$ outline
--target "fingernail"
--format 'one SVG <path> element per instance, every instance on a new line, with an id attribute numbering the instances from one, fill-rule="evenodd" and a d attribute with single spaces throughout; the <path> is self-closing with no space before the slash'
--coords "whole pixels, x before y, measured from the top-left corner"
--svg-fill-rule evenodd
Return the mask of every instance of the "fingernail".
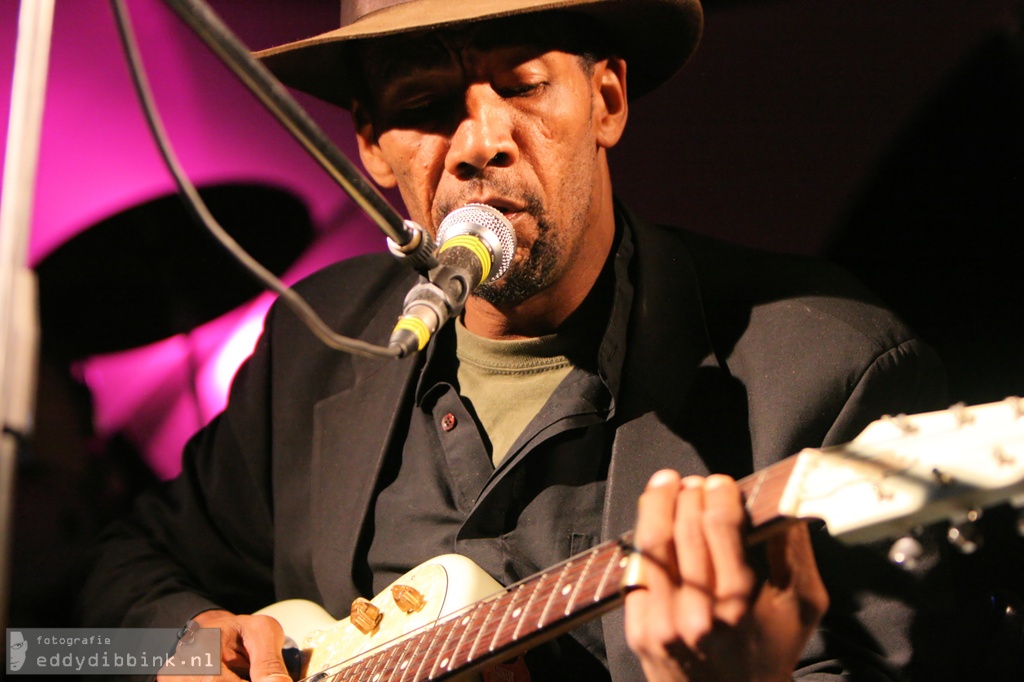
<path id="1" fill-rule="evenodd" d="M 682 479 L 682 486 L 683 488 L 692 490 L 704 487 L 705 481 L 704 477 L 695 475 L 691 475 Z"/>
<path id="2" fill-rule="evenodd" d="M 668 470 L 661 470 L 657 472 L 650 478 L 648 486 L 651 487 L 662 487 L 675 484 L 677 479 L 677 475 L 674 471 Z"/>
<path id="3" fill-rule="evenodd" d="M 723 486 L 725 482 L 722 478 L 713 476 L 708 478 L 705 485 L 706 489 L 710 490 L 719 488 Z"/>

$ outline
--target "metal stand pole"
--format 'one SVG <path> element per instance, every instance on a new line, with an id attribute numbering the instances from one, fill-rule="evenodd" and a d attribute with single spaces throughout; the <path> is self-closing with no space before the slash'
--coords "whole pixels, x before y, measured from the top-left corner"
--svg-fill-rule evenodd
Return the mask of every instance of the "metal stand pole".
<path id="1" fill-rule="evenodd" d="M 34 274 L 27 266 L 27 251 L 30 231 L 55 0 L 22 0 L 19 12 L 19 21 L 6 152 L 0 202 L 0 418 L 3 428 L 0 444 L 0 630 L 7 627 L 10 587 L 10 553 L 17 454 L 31 434 L 37 370 L 39 330 L 36 281 Z"/>

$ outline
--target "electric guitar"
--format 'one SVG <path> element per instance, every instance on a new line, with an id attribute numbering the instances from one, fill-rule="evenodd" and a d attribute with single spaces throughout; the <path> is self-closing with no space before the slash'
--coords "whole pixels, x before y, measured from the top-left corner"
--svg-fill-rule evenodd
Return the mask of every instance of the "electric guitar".
<path id="1" fill-rule="evenodd" d="M 301 676 L 318 680 L 417 681 L 448 678 L 492 665 L 618 606 L 630 590 L 642 585 L 639 557 L 626 538 L 607 542 L 506 589 L 464 556 L 444 555 L 416 567 L 371 600 L 356 600 L 350 617 L 337 621 L 315 603 L 298 600 L 283 601 L 259 611 L 277 618 L 301 651 Z M 847 445 L 805 450 L 740 481 L 753 535 L 763 534 L 788 519 L 820 519 L 831 535 L 848 544 L 899 536 L 921 526 L 943 520 L 952 520 L 951 538 L 959 521 L 975 518 L 983 508 L 1008 501 L 1024 507 L 1024 398 L 1009 398 L 1001 402 L 908 416 L 886 417 L 875 422 Z"/>

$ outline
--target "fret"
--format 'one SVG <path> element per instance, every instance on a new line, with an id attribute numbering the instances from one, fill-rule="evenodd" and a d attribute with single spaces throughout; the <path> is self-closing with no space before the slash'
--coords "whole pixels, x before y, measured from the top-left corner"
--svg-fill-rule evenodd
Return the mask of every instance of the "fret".
<path id="1" fill-rule="evenodd" d="M 513 613 L 513 617 L 518 617 L 518 622 L 515 629 L 512 634 L 511 641 L 518 639 L 519 633 L 523 625 L 526 621 L 530 610 L 542 585 L 549 576 L 546 572 L 539 576 L 536 582 L 528 585 L 531 592 L 529 599 L 519 616 Z"/>
<path id="2" fill-rule="evenodd" d="M 380 678 L 380 671 L 388 650 L 374 651 L 366 656 L 365 663 L 363 669 L 362 679 L 372 682 L 377 682 Z"/>
<path id="3" fill-rule="evenodd" d="M 588 578 L 584 572 L 584 565 L 578 560 L 566 565 L 564 573 L 565 578 L 555 589 L 551 599 L 548 603 L 548 609 L 544 616 L 546 624 L 550 624 L 549 617 L 556 622 L 563 620 L 566 614 L 566 608 L 573 595 Z"/>
<path id="4" fill-rule="evenodd" d="M 494 606 L 495 599 L 478 603 L 467 616 L 463 633 L 451 654 L 451 659 L 448 665 L 448 670 L 456 670 L 472 660 L 470 654 L 480 636 L 481 630 Z"/>
<path id="5" fill-rule="evenodd" d="M 392 680 L 397 665 L 396 656 L 401 659 L 404 642 L 399 642 L 388 645 L 374 657 L 380 659 L 379 663 L 375 666 L 371 675 L 370 682 L 378 682 Z"/>
<path id="6" fill-rule="evenodd" d="M 577 582 L 577 584 L 567 604 L 564 614 L 569 616 L 574 610 L 576 600 L 585 584 L 591 576 L 591 568 L 599 552 L 596 548 L 588 554 L 586 563 L 583 567 L 582 572 L 582 576 Z"/>
<path id="7" fill-rule="evenodd" d="M 786 459 L 762 470 L 756 474 L 745 478 L 738 482 L 741 491 L 744 495 L 745 506 L 751 522 L 751 527 L 757 529 L 780 517 L 779 505 L 793 469 L 800 455 L 798 455 Z"/>
<path id="8" fill-rule="evenodd" d="M 505 594 L 511 595 L 511 598 L 500 621 L 499 621 L 494 634 L 488 647 L 489 652 L 501 647 L 512 641 L 515 637 L 503 639 L 499 642 L 499 638 L 502 634 L 510 617 L 514 618 L 518 618 L 522 611 L 517 605 L 523 593 L 529 591 L 526 584 L 522 584 Z M 518 620 L 516 624 L 518 628 Z"/>
<path id="9" fill-rule="evenodd" d="M 462 636 L 469 621 L 470 617 L 466 611 L 459 611 L 452 615 L 449 619 L 445 621 L 442 627 L 446 627 L 449 631 L 442 644 L 439 651 L 431 657 L 435 659 L 435 663 L 430 672 L 430 678 L 435 677 L 448 670 L 451 662 L 452 650 L 451 642 L 453 637 L 457 635 L 456 644 Z"/>
<path id="10" fill-rule="evenodd" d="M 624 561 L 628 559 L 625 552 L 616 551 L 621 549 L 618 541 L 611 541 L 603 547 L 614 549 L 608 558 L 608 562 L 602 574 L 601 580 L 595 593 L 594 602 L 598 601 L 605 595 L 605 591 L 609 582 L 614 582 L 618 590 L 618 584 L 621 580 L 625 567 Z M 619 570 L 615 571 L 617 566 Z"/>
<path id="11" fill-rule="evenodd" d="M 369 682 L 371 678 L 376 659 L 375 655 L 362 655 L 353 671 L 358 682 Z M 348 678 L 346 678 L 346 682 L 348 682 Z"/>
<path id="12" fill-rule="evenodd" d="M 426 628 L 419 638 L 421 642 L 417 646 L 406 672 L 402 673 L 405 680 L 411 671 L 412 675 L 408 679 L 414 681 L 431 679 L 428 668 L 427 674 L 423 672 L 424 664 L 429 665 L 436 661 L 437 651 L 443 647 L 444 639 L 442 638 L 440 645 L 437 645 L 437 636 L 441 629 L 449 624 L 446 620 Z M 428 643 L 426 647 L 421 646 L 424 642 Z"/>
<path id="13" fill-rule="evenodd" d="M 758 495 L 764 482 L 768 475 L 768 469 L 762 469 L 761 471 L 757 472 L 754 478 L 752 488 L 749 493 L 745 493 L 745 505 L 748 510 L 758 504 Z M 743 490 L 743 486 L 741 484 L 741 490 Z"/>
<path id="14" fill-rule="evenodd" d="M 404 640 L 400 645 L 402 651 L 397 663 L 397 670 L 394 672 L 400 676 L 397 678 L 398 682 L 404 682 L 411 668 L 413 662 L 415 662 L 422 642 L 427 638 L 429 631 L 419 631 Z M 412 650 L 410 653 L 410 646 L 412 646 Z"/>
<path id="15" fill-rule="evenodd" d="M 543 610 L 534 629 L 540 629 L 546 621 L 549 610 L 559 594 L 560 588 L 566 577 L 569 570 L 574 563 L 570 560 L 563 567 L 558 576 L 552 589 L 548 591 L 548 596 Z"/>
<path id="16" fill-rule="evenodd" d="M 566 607 L 570 600 L 572 595 L 586 579 L 584 571 L 584 564 L 577 560 L 571 560 L 565 564 L 561 579 L 553 591 L 541 623 L 538 623 L 538 627 L 543 627 L 551 623 L 561 621 L 568 614 Z"/>
<path id="17" fill-rule="evenodd" d="M 431 636 L 430 642 L 423 653 L 423 657 L 413 679 L 418 680 L 429 679 L 430 675 L 431 666 L 437 659 L 437 655 L 444 645 L 447 638 L 451 633 L 446 631 L 451 629 L 452 621 L 449 619 L 437 623 L 429 632 Z M 427 674 L 425 677 L 423 670 L 424 665 L 428 665 Z"/>
<path id="18" fill-rule="evenodd" d="M 466 662 L 473 661 L 478 658 L 477 652 L 481 642 L 488 638 L 488 624 L 491 622 L 492 616 L 496 610 L 500 610 L 505 611 L 505 602 L 511 601 L 511 596 L 509 592 L 504 592 L 495 598 L 490 600 L 486 603 L 487 609 L 483 622 L 476 629 L 476 633 L 471 646 L 467 652 L 465 658 Z"/>

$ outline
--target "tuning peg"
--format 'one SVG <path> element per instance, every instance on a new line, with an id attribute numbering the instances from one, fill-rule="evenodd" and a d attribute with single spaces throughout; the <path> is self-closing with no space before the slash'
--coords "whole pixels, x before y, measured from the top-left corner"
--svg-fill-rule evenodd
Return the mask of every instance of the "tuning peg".
<path id="1" fill-rule="evenodd" d="M 965 403 L 960 402 L 951 406 L 949 409 L 960 427 L 966 426 L 974 422 L 974 418 L 972 414 L 968 409 Z"/>
<path id="2" fill-rule="evenodd" d="M 982 536 L 975 523 L 982 516 L 979 510 L 970 510 L 960 519 L 954 521 L 947 532 L 947 540 L 963 554 L 971 554 L 978 550 L 983 542 Z"/>
<path id="3" fill-rule="evenodd" d="M 917 568 L 924 553 L 924 549 L 922 545 L 916 538 L 909 536 L 904 536 L 893 543 L 889 551 L 888 556 L 889 560 L 894 564 L 907 571 L 911 571 Z"/>
<path id="4" fill-rule="evenodd" d="M 907 435 L 915 434 L 918 430 L 918 426 L 914 422 L 911 417 L 905 414 L 900 414 L 896 415 L 885 415 L 882 419 L 894 425 L 902 432 Z"/>

